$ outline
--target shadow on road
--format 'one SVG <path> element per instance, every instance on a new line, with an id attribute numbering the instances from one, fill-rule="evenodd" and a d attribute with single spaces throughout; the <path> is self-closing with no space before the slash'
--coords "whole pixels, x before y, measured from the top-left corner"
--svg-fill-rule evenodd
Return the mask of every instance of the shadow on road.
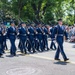
<path id="1" fill-rule="evenodd" d="M 75 48 L 75 45 L 73 45 L 72 48 Z"/>
<path id="2" fill-rule="evenodd" d="M 12 55 L 7 55 L 5 56 L 10 58 L 15 57 L 19 57 L 19 55 L 14 56 Z"/>
<path id="3" fill-rule="evenodd" d="M 4 58 L 5 57 L 0 57 L 0 58 Z"/>
<path id="4" fill-rule="evenodd" d="M 54 62 L 54 64 L 61 65 L 67 65 L 69 62 L 57 61 L 59 62 Z"/>

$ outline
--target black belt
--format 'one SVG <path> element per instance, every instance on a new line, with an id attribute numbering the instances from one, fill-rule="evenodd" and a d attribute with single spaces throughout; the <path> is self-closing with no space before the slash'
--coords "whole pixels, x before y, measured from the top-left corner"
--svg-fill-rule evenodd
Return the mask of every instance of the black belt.
<path id="1" fill-rule="evenodd" d="M 59 34 L 56 36 L 65 36 L 63 34 Z"/>
<path id="2" fill-rule="evenodd" d="M 41 34 L 43 33 L 39 33 L 37 34 Z"/>
<path id="3" fill-rule="evenodd" d="M 10 33 L 11 35 L 15 35 L 15 33 Z"/>
<path id="4" fill-rule="evenodd" d="M 25 36 L 28 34 L 21 34 L 19 35 Z"/>
<path id="5" fill-rule="evenodd" d="M 3 35 L 1 34 L 0 34 L 1 37 Z"/>
<path id="6" fill-rule="evenodd" d="M 35 34 L 31 34 L 29 35 L 33 35 Z"/>

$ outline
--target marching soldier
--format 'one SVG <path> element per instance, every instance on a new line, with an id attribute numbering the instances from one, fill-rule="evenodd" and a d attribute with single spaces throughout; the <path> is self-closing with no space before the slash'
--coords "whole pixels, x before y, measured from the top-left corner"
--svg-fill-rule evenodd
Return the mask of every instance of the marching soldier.
<path id="1" fill-rule="evenodd" d="M 27 32 L 26 25 L 23 21 L 21 24 L 21 27 L 19 28 L 19 32 L 20 44 L 21 46 L 20 47 L 21 53 L 27 54 L 26 47 L 27 36 Z"/>
<path id="2" fill-rule="evenodd" d="M 1 26 L 0 29 L 0 58 L 3 54 L 3 31 Z"/>
<path id="3" fill-rule="evenodd" d="M 28 39 L 29 37 L 30 46 L 29 46 L 31 50 L 32 48 L 34 54 L 36 52 L 35 49 L 35 42 L 34 37 L 35 39 L 35 33 L 33 25 L 31 27 L 30 25 L 28 29 L 29 35 Z"/>
<path id="4" fill-rule="evenodd" d="M 3 26 L 3 33 L 4 31 L 3 36 L 3 50 L 6 50 L 4 49 L 8 50 L 6 42 L 7 36 L 7 30 L 6 26 Z"/>
<path id="5" fill-rule="evenodd" d="M 38 32 L 37 37 L 39 41 L 39 47 L 37 48 L 40 48 L 43 53 L 43 32 L 41 26 L 41 24 L 38 24 L 38 26 L 36 30 Z"/>
<path id="6" fill-rule="evenodd" d="M 39 49 L 39 43 L 38 36 L 38 32 L 36 31 L 37 27 L 37 24 L 34 28 L 35 34 L 35 39 L 34 37 L 35 44 L 35 48 L 37 51 L 41 51 Z"/>
<path id="7" fill-rule="evenodd" d="M 16 56 L 16 49 L 15 42 L 17 33 L 16 32 L 15 23 L 13 22 L 9 23 L 12 25 L 8 28 L 7 34 L 11 44 L 11 47 L 10 52 L 11 56 Z"/>
<path id="8" fill-rule="evenodd" d="M 18 49 L 19 47 L 20 51 L 22 46 L 19 34 L 19 30 L 21 27 L 21 22 L 18 26 L 17 31 L 17 37 L 19 40 Z"/>
<path id="9" fill-rule="evenodd" d="M 52 35 L 51 37 L 51 42 L 50 49 L 55 50 L 56 50 L 56 46 L 52 38 Z M 52 25 L 52 28 L 50 30 L 51 36 L 54 30 L 54 27 Z"/>
<path id="10" fill-rule="evenodd" d="M 48 50 L 49 50 L 48 45 L 48 40 L 47 42 L 48 34 L 49 36 L 48 30 L 46 26 L 44 26 L 42 27 L 43 33 L 43 39 L 44 49 L 44 51 L 46 47 L 47 49 Z"/>
<path id="11" fill-rule="evenodd" d="M 66 36 L 67 39 L 67 36 L 65 28 L 62 24 L 63 24 L 62 19 L 60 19 L 58 20 L 58 24 L 54 29 L 54 30 L 52 34 L 53 39 L 53 41 L 55 37 L 55 33 L 57 37 L 56 38 L 56 39 L 58 46 L 55 56 L 55 60 L 60 60 L 59 57 L 60 52 L 61 53 L 63 57 L 64 61 L 65 61 L 69 60 L 66 55 L 64 51 L 63 46 L 64 38 L 62 37 Z"/>

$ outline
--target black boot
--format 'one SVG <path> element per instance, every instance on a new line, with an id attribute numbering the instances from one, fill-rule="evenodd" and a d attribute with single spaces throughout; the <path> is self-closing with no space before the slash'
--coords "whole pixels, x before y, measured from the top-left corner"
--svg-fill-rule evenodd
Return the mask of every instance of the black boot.
<path id="1" fill-rule="evenodd" d="M 65 61 L 65 62 L 69 60 L 69 58 L 63 60 Z"/>
<path id="2" fill-rule="evenodd" d="M 2 57 L 3 54 L 0 53 L 0 57 Z"/>

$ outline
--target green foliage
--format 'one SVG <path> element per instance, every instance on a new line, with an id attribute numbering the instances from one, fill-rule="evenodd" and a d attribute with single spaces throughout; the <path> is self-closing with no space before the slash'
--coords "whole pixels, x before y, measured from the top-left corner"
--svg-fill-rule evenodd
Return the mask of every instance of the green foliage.
<path id="1" fill-rule="evenodd" d="M 41 21 L 47 23 L 49 23 L 55 21 L 60 18 L 62 18 L 65 24 L 72 25 L 75 23 L 75 0 L 0 0 L 0 18 L 2 18 L 2 19 L 8 16 L 8 17 L 12 18 L 16 18 L 18 20 L 20 19 L 24 21 L 30 20 L 33 21 L 36 21 L 34 20 L 38 21 L 36 20 Z"/>

